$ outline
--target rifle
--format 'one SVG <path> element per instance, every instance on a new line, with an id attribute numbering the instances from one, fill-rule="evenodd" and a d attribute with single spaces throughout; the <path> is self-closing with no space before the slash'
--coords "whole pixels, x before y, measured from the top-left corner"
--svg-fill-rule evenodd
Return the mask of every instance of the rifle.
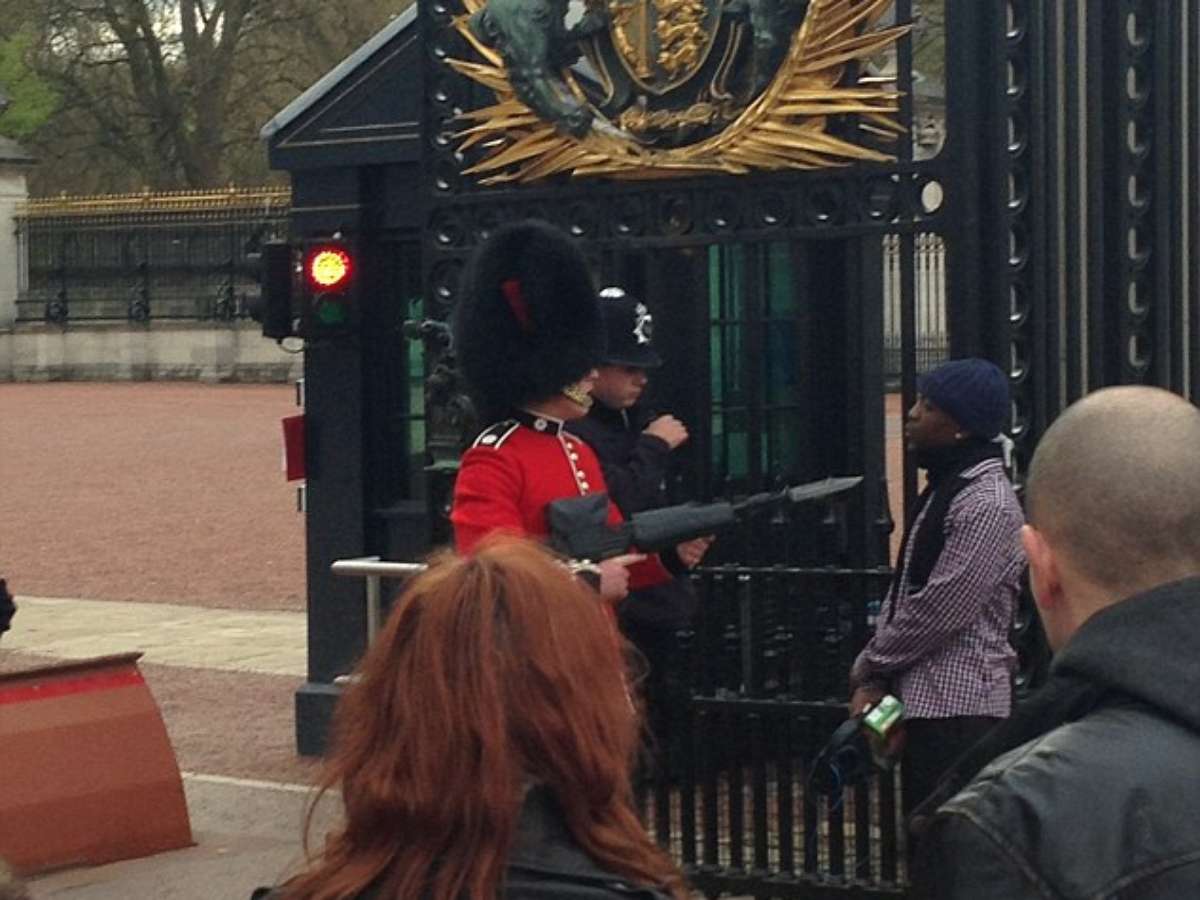
<path id="1" fill-rule="evenodd" d="M 601 493 L 552 501 L 546 506 L 551 546 L 568 557 L 582 561 L 597 562 L 629 552 L 634 548 L 640 552 L 653 553 L 693 539 L 726 530 L 760 512 L 782 504 L 794 504 L 826 499 L 849 491 L 863 480 L 860 475 L 825 479 L 775 491 L 759 493 L 738 501 L 720 501 L 706 504 L 688 503 L 637 513 L 615 527 L 607 523 L 609 500 L 607 494 Z"/>

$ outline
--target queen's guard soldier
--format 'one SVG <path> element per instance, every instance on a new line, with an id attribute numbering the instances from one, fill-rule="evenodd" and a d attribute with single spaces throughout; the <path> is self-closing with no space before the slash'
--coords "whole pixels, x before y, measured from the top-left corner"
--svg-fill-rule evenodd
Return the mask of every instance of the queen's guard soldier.
<path id="1" fill-rule="evenodd" d="M 608 491 L 601 466 L 590 446 L 564 429 L 567 422 L 585 416 L 592 403 L 590 393 L 604 349 L 604 333 L 596 292 L 586 260 L 568 236 L 544 222 L 528 221 L 499 227 L 480 245 L 465 271 L 465 290 L 453 322 L 454 343 L 461 368 L 482 420 L 490 422 L 463 456 L 455 485 L 451 513 L 457 550 L 469 553 L 482 538 L 496 531 L 545 539 L 548 534 L 547 505 L 554 500 Z M 616 602 L 632 587 L 641 589 L 671 579 L 658 556 L 633 556 L 616 557 L 595 566 L 601 595 Z M 608 504 L 608 523 L 619 524 L 623 519 L 615 503 Z"/>

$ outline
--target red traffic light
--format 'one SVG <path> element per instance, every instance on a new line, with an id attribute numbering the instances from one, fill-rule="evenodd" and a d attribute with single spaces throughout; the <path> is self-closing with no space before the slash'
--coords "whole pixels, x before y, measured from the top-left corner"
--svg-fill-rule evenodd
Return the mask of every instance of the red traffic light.
<path id="1" fill-rule="evenodd" d="M 320 246 L 309 249 L 305 269 L 305 275 L 313 289 L 325 291 L 336 290 L 345 286 L 350 280 L 353 270 L 353 263 L 350 255 L 344 248 L 337 246 Z"/>

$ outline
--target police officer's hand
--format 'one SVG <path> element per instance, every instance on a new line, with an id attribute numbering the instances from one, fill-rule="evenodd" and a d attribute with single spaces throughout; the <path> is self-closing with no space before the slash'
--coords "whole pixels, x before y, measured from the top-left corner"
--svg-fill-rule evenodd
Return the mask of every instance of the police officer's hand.
<path id="1" fill-rule="evenodd" d="M 691 569 L 699 565 L 715 538 L 714 536 L 705 536 L 676 545 L 676 553 L 681 563 L 687 568 Z"/>
<path id="2" fill-rule="evenodd" d="M 689 434 L 683 423 L 673 415 L 666 414 L 656 418 L 644 429 L 644 433 L 652 435 L 666 442 L 672 451 L 688 440 Z"/>
<path id="3" fill-rule="evenodd" d="M 600 574 L 600 584 L 598 590 L 602 598 L 612 603 L 618 602 L 628 594 L 629 588 L 629 566 L 646 558 L 641 554 L 626 554 L 603 561 L 599 564 Z"/>

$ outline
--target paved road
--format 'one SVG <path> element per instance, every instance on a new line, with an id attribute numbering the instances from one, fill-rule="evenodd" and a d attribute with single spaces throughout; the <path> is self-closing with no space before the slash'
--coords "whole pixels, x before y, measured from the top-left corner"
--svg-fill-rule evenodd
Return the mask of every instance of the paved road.
<path id="1" fill-rule="evenodd" d="M 120 652 L 141 651 L 143 663 L 180 667 L 301 677 L 306 671 L 306 616 L 299 612 L 223 610 L 182 605 L 20 597 L 19 627 L 3 639 L 4 650 L 69 659 L 86 659 Z"/>
<path id="2" fill-rule="evenodd" d="M 36 900 L 247 900 L 253 887 L 274 883 L 297 868 L 304 858 L 299 838 L 310 793 L 307 788 L 266 782 L 251 782 L 188 774 L 184 783 L 196 847 L 99 867 L 71 869 L 34 879 L 30 887 Z M 334 821 L 335 799 L 320 805 L 325 814 L 315 817 L 314 846 L 319 846 L 322 832 Z"/>
<path id="3" fill-rule="evenodd" d="M 159 604 L 17 597 L 19 626 L 0 643 L 0 669 L 21 669 L 53 659 L 84 659 L 135 650 L 144 651 L 141 667 L 164 715 L 181 768 L 196 847 L 101 867 L 77 868 L 32 879 L 33 897 L 90 900 L 247 898 L 254 885 L 273 883 L 300 863 L 302 824 L 316 765 L 295 757 L 291 726 L 291 696 L 305 668 L 305 626 L 303 613 L 227 610 Z M 272 780 L 249 779 L 212 773 L 250 770 Z M 316 831 L 334 821 L 334 804 L 326 803 Z"/>
<path id="4" fill-rule="evenodd" d="M 49 384 L 0 384 L 0 485 L 4 495 L 0 520 L 0 572 L 16 593 L 38 596 L 155 602 L 247 609 L 304 609 L 304 522 L 296 510 L 295 489 L 284 480 L 281 469 L 281 417 L 295 413 L 293 389 L 282 385 L 211 385 L 164 383 L 108 384 L 53 383 Z"/>
<path id="5" fill-rule="evenodd" d="M 301 811 L 316 771 L 314 763 L 295 757 L 292 698 L 305 673 L 303 522 L 295 510 L 295 493 L 280 474 L 280 417 L 294 413 L 292 389 L 279 386 L 217 386 L 186 384 L 0 384 L 0 487 L 4 498 L 0 529 L 0 572 L 18 595 L 19 612 L 0 644 L 0 670 L 21 669 L 56 659 L 77 659 L 133 650 L 143 651 L 142 669 L 163 715 L 184 776 L 196 847 L 151 858 L 42 876 L 32 882 L 33 897 L 78 900 L 206 900 L 247 897 L 253 885 L 273 882 L 300 854 Z"/>

